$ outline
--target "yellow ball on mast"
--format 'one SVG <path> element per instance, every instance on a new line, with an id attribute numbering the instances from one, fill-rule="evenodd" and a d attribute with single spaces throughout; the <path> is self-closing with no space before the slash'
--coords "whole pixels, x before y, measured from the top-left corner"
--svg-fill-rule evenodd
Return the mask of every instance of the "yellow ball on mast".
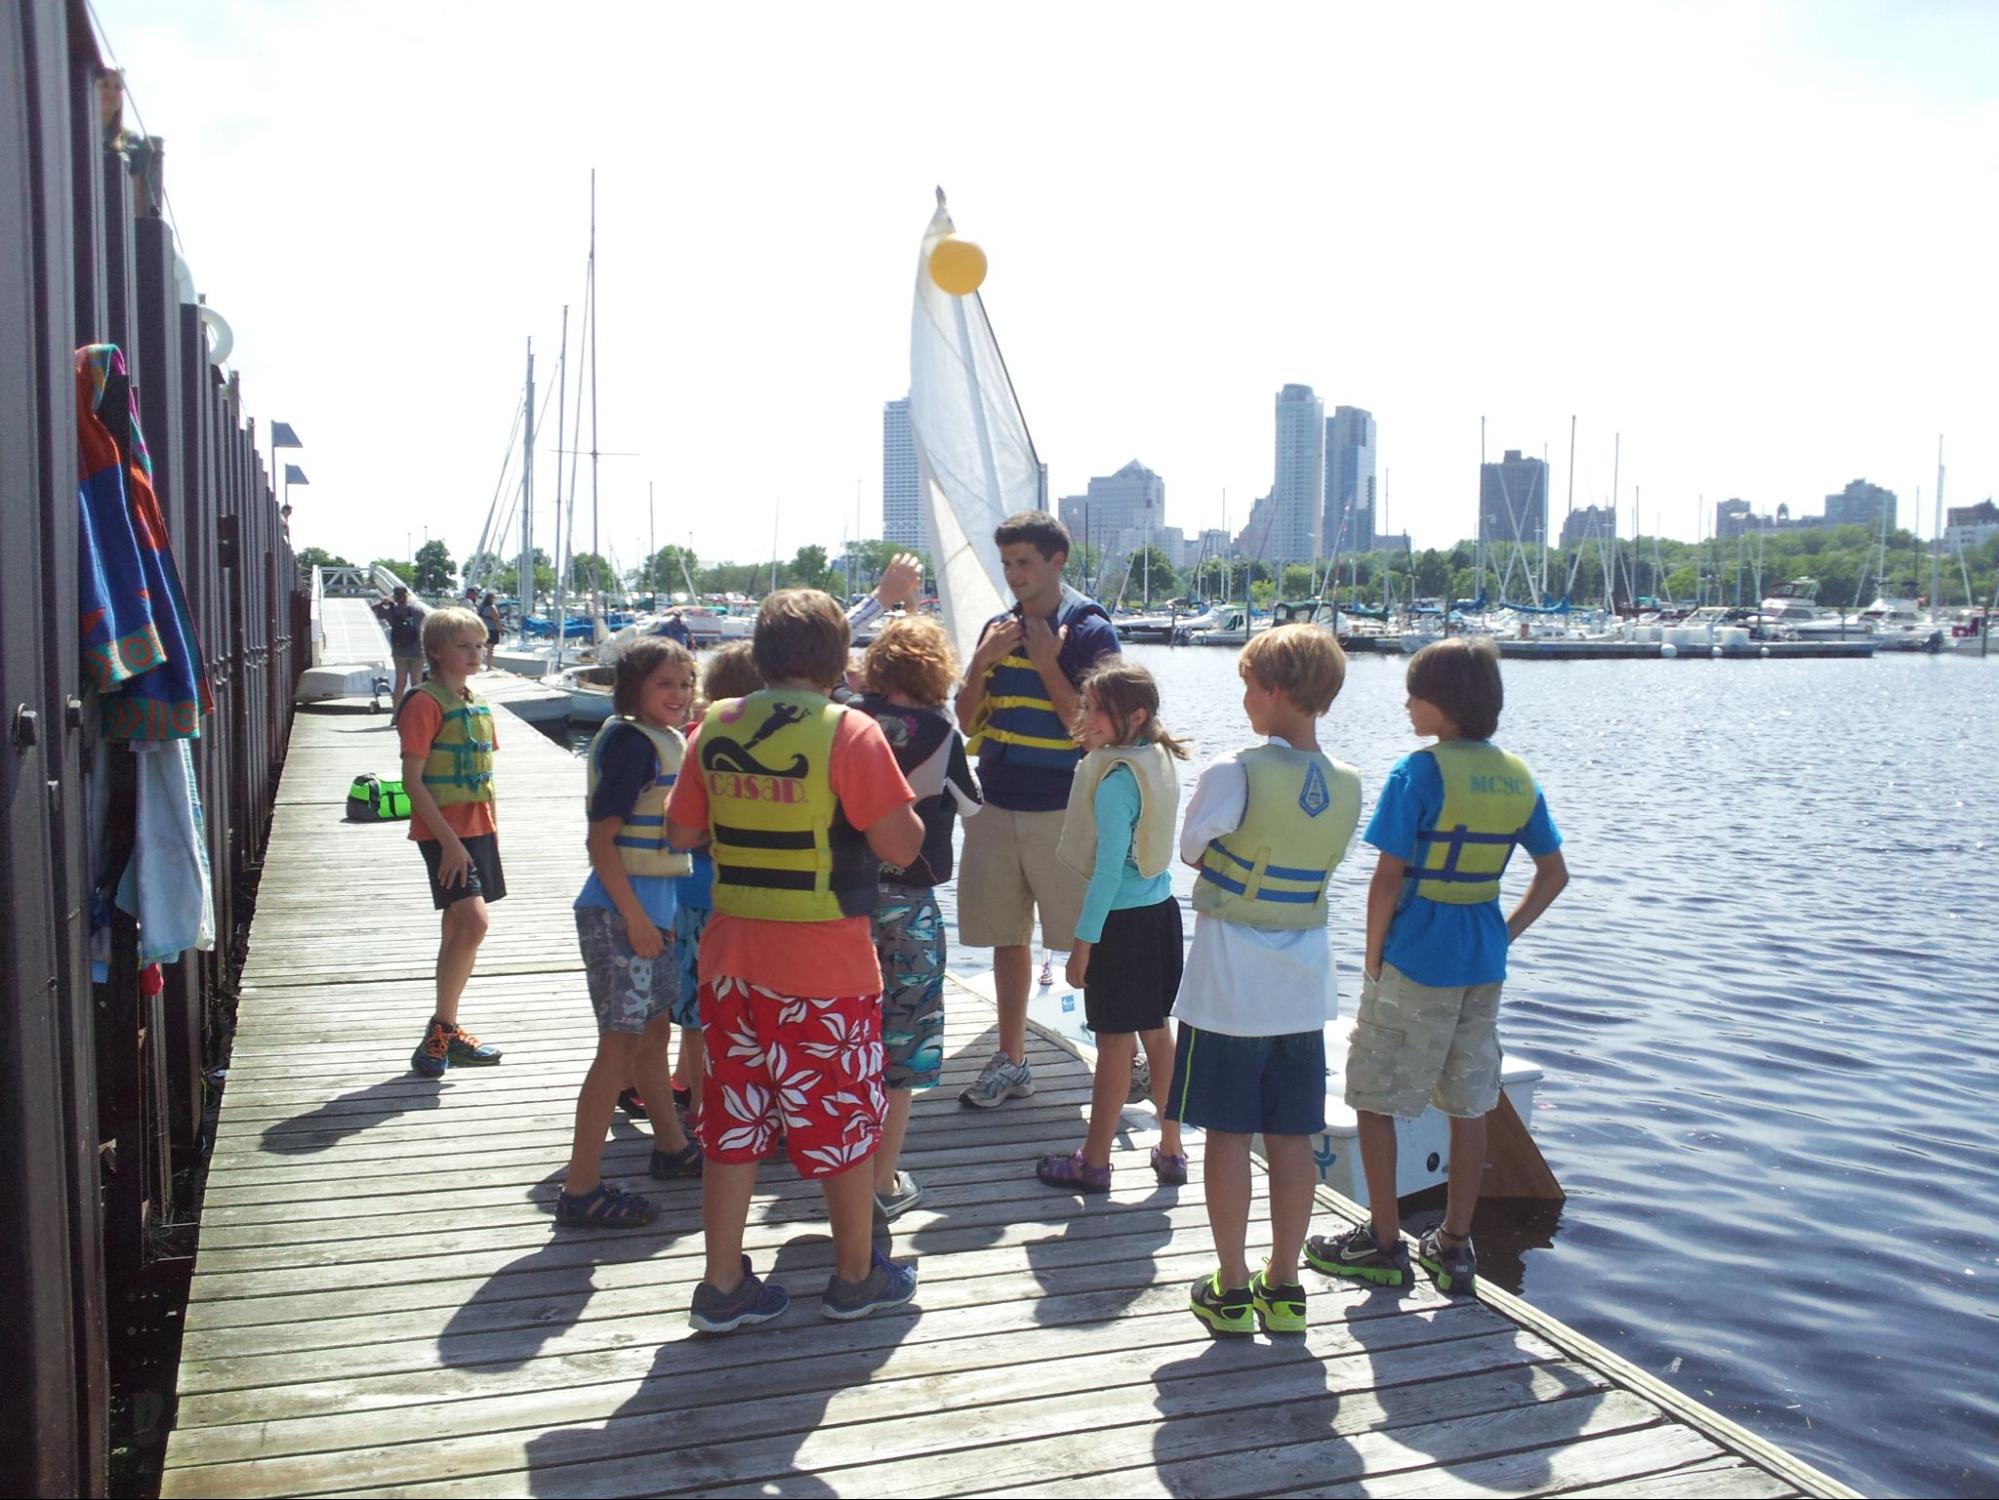
<path id="1" fill-rule="evenodd" d="M 987 259 L 981 247 L 973 242 L 947 236 L 935 246 L 930 256 L 929 267 L 931 278 L 940 289 L 953 296 L 967 296 L 978 290 L 986 275 Z"/>

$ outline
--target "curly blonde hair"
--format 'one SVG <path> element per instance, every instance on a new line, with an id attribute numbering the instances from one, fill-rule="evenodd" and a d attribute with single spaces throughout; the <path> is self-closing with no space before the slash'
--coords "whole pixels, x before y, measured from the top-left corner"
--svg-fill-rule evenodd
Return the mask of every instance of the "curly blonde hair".
<path id="1" fill-rule="evenodd" d="M 959 671 L 950 640 L 937 620 L 922 616 L 906 616 L 886 622 L 864 655 L 863 673 L 867 691 L 883 696 L 900 695 L 924 707 L 938 707 L 947 700 Z"/>

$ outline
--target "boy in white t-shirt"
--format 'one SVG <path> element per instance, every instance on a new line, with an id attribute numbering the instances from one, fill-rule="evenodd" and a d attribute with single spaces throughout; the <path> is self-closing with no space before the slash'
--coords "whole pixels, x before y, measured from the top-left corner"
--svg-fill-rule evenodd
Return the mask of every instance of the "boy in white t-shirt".
<path id="1" fill-rule="evenodd" d="M 1337 1008 L 1326 922 L 1326 884 L 1350 843 L 1360 812 L 1360 780 L 1356 770 L 1321 753 L 1315 726 L 1344 685 L 1345 655 L 1329 632 L 1302 625 L 1274 628 L 1252 639 L 1239 658 L 1247 719 L 1266 743 L 1217 760 L 1204 771 L 1188 807 L 1180 841 L 1181 857 L 1200 871 L 1195 887 L 1196 929 L 1174 1010 L 1179 1026 L 1168 1114 L 1206 1131 L 1205 1192 L 1220 1267 L 1192 1288 L 1191 1311 L 1215 1333 L 1303 1332 L 1307 1307 L 1297 1265 L 1312 1213 L 1316 1170 L 1309 1137 L 1325 1128 L 1324 1023 Z M 1273 1251 L 1253 1275 L 1246 1262 L 1251 1136 L 1262 1133 L 1269 1172 Z"/>

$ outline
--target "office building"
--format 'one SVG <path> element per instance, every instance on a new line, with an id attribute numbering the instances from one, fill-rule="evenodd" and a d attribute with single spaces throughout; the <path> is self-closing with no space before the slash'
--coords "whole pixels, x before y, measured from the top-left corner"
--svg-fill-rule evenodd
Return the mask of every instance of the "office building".
<path id="1" fill-rule="evenodd" d="M 885 403 L 883 417 L 882 540 L 929 552 L 928 524 L 910 423 L 910 403 L 907 397 Z"/>
<path id="2" fill-rule="evenodd" d="M 1500 462 L 1483 464 L 1480 503 L 1480 537 L 1487 545 L 1540 544 L 1546 540 L 1547 479 L 1548 467 L 1544 459 L 1525 457 L 1518 450 L 1506 450 Z"/>
<path id="3" fill-rule="evenodd" d="M 1607 540 L 1614 540 L 1617 534 L 1615 512 L 1610 506 L 1587 506 L 1571 511 L 1566 518 L 1560 536 L 1560 547 L 1569 550 Z"/>
<path id="4" fill-rule="evenodd" d="M 1952 552 L 1979 547 L 1999 535 L 1999 505 L 1989 498 L 1975 505 L 1947 508 L 1943 537 L 1946 550 Z"/>
<path id="5" fill-rule="evenodd" d="M 1749 502 L 1737 497 L 1717 503 L 1715 517 L 1715 537 L 1725 540 L 1737 538 L 1756 529 L 1756 520 Z"/>
<path id="6" fill-rule="evenodd" d="M 1323 543 L 1328 554 L 1373 551 L 1376 510 L 1376 424 L 1369 411 L 1342 405 L 1326 420 Z"/>
<path id="7" fill-rule="evenodd" d="M 1150 541 L 1164 548 L 1164 480 L 1135 459 L 1111 475 L 1092 477 L 1084 494 L 1064 497 L 1059 501 L 1059 517 L 1077 544 L 1095 547 L 1107 567 Z"/>
<path id="8" fill-rule="evenodd" d="M 1854 479 L 1840 492 L 1826 496 L 1824 519 L 1825 526 L 1860 525 L 1871 531 L 1878 531 L 1884 523 L 1891 532 L 1896 524 L 1897 497 L 1893 492 L 1861 479 Z"/>
<path id="9" fill-rule="evenodd" d="M 1239 558 L 1248 563 L 1268 563 L 1271 531 L 1276 512 L 1276 502 L 1273 494 L 1266 494 L 1253 502 L 1249 518 L 1241 532 L 1235 538 L 1234 549 Z"/>
<path id="10" fill-rule="evenodd" d="M 1286 384 L 1275 399 L 1275 475 L 1271 493 L 1273 501 L 1266 562 L 1278 566 L 1290 562 L 1310 562 L 1322 556 L 1324 537 L 1326 427 L 1323 402 L 1308 385 Z"/>

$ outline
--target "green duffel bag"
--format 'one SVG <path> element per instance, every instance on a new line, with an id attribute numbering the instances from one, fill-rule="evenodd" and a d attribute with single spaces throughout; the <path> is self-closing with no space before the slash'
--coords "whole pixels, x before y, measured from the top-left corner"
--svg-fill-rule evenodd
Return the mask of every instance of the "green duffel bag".
<path id="1" fill-rule="evenodd" d="M 407 821 L 411 814 L 409 799 L 402 780 L 385 780 L 370 773 L 356 777 L 351 785 L 346 804 L 346 819 L 355 822 Z"/>

